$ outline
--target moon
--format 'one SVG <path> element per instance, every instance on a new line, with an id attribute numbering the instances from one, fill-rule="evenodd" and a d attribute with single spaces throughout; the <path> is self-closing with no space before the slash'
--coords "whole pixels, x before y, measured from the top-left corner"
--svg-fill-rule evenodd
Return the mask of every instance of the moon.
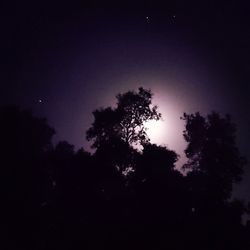
<path id="1" fill-rule="evenodd" d="M 150 121 L 145 122 L 144 127 L 145 125 L 147 135 L 149 136 L 151 142 L 153 143 L 157 143 L 162 142 L 162 140 L 167 130 L 167 123 L 162 120 L 157 120 L 159 121 L 154 120 L 150 120 Z"/>

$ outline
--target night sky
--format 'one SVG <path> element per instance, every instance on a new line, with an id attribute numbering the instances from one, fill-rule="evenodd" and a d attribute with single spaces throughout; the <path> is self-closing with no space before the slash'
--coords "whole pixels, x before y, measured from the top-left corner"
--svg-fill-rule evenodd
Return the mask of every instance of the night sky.
<path id="1" fill-rule="evenodd" d="M 97 108 L 115 104 L 115 94 L 133 89 L 135 90 L 140 86 L 151 89 L 154 94 L 154 103 L 159 105 L 159 110 L 163 115 L 164 121 L 160 122 L 156 130 L 150 127 L 149 134 L 153 142 L 166 145 L 182 156 L 185 145 L 182 135 L 183 122 L 180 118 L 184 112 L 200 112 L 205 114 L 213 110 L 231 114 L 238 128 L 238 144 L 242 153 L 250 159 L 248 144 L 250 137 L 250 113 L 249 109 L 250 85 L 250 8 L 246 1 L 193 1 L 135 2 L 109 2 L 73 3 L 71 0 L 68 4 L 46 3 L 42 1 L 25 2 L 19 1 L 0 6 L 1 30 L 1 94 L 0 105 L 16 104 L 23 108 L 32 109 L 36 115 L 47 117 L 49 124 L 57 130 L 55 141 L 64 139 L 78 148 L 83 147 L 89 151 L 89 145 L 85 139 L 85 132 L 92 122 L 92 111 Z M 250 199 L 250 171 L 246 170 L 244 181 L 236 190 L 237 196 Z M 184 160 L 183 155 L 178 164 L 181 165 Z"/>

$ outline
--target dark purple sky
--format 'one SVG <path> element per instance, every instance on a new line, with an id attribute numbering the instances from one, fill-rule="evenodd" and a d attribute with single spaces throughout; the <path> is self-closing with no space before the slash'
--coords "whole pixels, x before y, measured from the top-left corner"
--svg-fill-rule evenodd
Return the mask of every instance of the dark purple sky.
<path id="1" fill-rule="evenodd" d="M 181 154 L 185 146 L 182 136 L 183 124 L 179 118 L 184 111 L 206 113 L 213 110 L 231 114 L 238 127 L 238 142 L 243 154 L 250 156 L 248 142 L 250 138 L 249 86 L 250 54 L 250 28 L 249 7 L 246 1 L 195 1 L 153 2 L 111 3 L 72 4 L 67 5 L 53 3 L 16 1 L 3 6 L 1 10 L 1 95 L 1 104 L 14 104 L 33 109 L 35 114 L 47 117 L 50 123 L 57 131 L 56 139 L 65 139 L 78 148 L 82 146 L 88 149 L 88 145 L 85 140 L 85 130 L 90 126 L 92 119 L 91 111 L 101 106 L 114 105 L 116 93 L 140 87 L 150 88 L 155 93 L 154 100 L 163 114 L 165 129 L 155 142 L 167 145 Z M 238 192 L 239 196 L 246 197 L 250 190 L 250 178 L 248 173 Z"/>

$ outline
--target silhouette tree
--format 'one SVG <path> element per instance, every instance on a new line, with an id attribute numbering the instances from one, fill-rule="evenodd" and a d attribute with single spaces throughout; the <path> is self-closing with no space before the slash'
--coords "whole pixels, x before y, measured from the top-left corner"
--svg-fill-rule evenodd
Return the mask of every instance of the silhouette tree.
<path id="1" fill-rule="evenodd" d="M 212 113 L 205 117 L 199 114 L 184 114 L 183 118 L 186 122 L 184 136 L 188 144 L 185 151 L 188 161 L 182 168 L 188 171 L 186 177 L 174 168 L 179 155 L 165 147 L 149 143 L 144 126 L 145 121 L 160 118 L 157 108 L 151 106 L 152 92 L 140 88 L 138 93 L 130 91 L 117 96 L 117 106 L 94 111 L 95 120 L 87 135 L 96 149 L 92 155 L 82 149 L 74 152 L 74 146 L 63 140 L 53 147 L 51 141 L 54 131 L 47 123 L 45 119 L 36 118 L 29 111 L 23 111 L 16 107 L 0 108 L 1 159 L 2 208 L 4 208 L 4 217 L 1 222 L 4 228 L 4 237 L 9 245 L 9 249 L 80 249 L 84 248 L 99 249 L 106 246 L 112 249 L 120 248 L 169 249 L 183 249 L 184 247 L 192 249 L 247 249 L 250 245 L 248 240 L 250 230 L 249 221 L 245 228 L 241 222 L 243 212 L 249 212 L 249 206 L 246 210 L 242 201 L 230 200 L 233 184 L 241 179 L 245 159 L 241 157 L 235 141 L 236 129 L 229 116 L 223 117 L 216 113 Z M 143 146 L 141 152 L 134 147 L 135 142 Z"/>
<path id="2" fill-rule="evenodd" d="M 205 184 L 209 185 L 210 191 L 214 188 L 214 195 L 219 199 L 225 200 L 231 197 L 232 187 L 233 183 L 240 181 L 243 173 L 243 168 L 246 163 L 245 158 L 241 156 L 236 143 L 236 129 L 234 124 L 233 124 L 229 115 L 221 117 L 218 113 L 214 112 L 205 117 L 202 116 L 198 113 L 188 115 L 184 113 L 183 119 L 185 120 L 186 124 L 185 126 L 184 137 L 188 144 L 185 151 L 188 161 L 183 168 L 192 171 L 192 175 L 201 174 L 210 182 Z M 203 184 L 206 182 L 204 179 Z"/>
<path id="3" fill-rule="evenodd" d="M 44 200 L 47 198 L 47 192 L 49 183 L 47 163 L 48 153 L 52 148 L 51 141 L 54 131 L 47 123 L 45 119 L 41 119 L 33 116 L 31 112 L 21 110 L 17 107 L 0 107 L 0 113 L 1 121 L 0 125 L 1 151 L 1 183 L 3 192 L 1 206 L 4 211 L 4 219 L 2 222 L 5 227 L 5 234 L 7 231 L 7 238 L 11 244 L 10 249 L 21 248 L 34 248 L 35 241 L 41 228 L 42 218 L 39 214 L 43 205 Z M 29 240 L 26 239 L 29 234 Z"/>
<path id="4" fill-rule="evenodd" d="M 165 147 L 154 144 L 146 143 L 148 144 L 144 144 L 144 149 L 143 147 L 142 153 L 137 156 L 136 166 L 136 170 L 134 174 L 134 179 L 140 183 L 151 183 L 160 184 L 161 181 L 166 183 L 166 180 L 176 171 L 174 168 L 175 164 L 178 159 L 178 155 L 173 151 Z"/>
<path id="5" fill-rule="evenodd" d="M 146 90 L 141 87 L 138 91 L 139 92 L 129 91 L 123 94 L 119 94 L 116 96 L 117 102 L 117 106 L 114 108 L 109 107 L 105 109 L 100 109 L 93 112 L 94 117 L 94 121 L 91 128 L 87 132 L 87 140 L 94 140 L 93 147 L 97 148 L 101 143 L 106 141 L 112 138 L 118 138 L 124 141 L 128 144 L 141 144 L 145 143 L 149 141 L 144 124 L 146 121 L 154 119 L 159 121 L 161 115 L 158 111 L 157 106 L 152 106 L 152 94 L 150 90 Z"/>
<path id="6" fill-rule="evenodd" d="M 187 225 L 189 224 L 190 231 L 189 238 L 194 242 L 193 234 L 198 239 L 200 243 L 214 249 L 218 248 L 223 249 L 240 249 L 242 240 L 241 236 L 242 232 L 241 217 L 244 211 L 243 204 L 239 201 L 230 201 L 232 192 L 233 184 L 240 181 L 246 161 L 241 155 L 236 144 L 236 128 L 228 114 L 224 117 L 215 112 L 213 112 L 205 117 L 199 113 L 191 114 L 184 114 L 183 118 L 186 122 L 185 126 L 184 137 L 188 144 L 185 152 L 188 159 L 187 163 L 182 167 L 189 171 L 186 178 L 189 195 L 189 210 L 192 211 L 189 222 L 187 220 Z M 199 244 L 195 246 L 199 249 Z"/>

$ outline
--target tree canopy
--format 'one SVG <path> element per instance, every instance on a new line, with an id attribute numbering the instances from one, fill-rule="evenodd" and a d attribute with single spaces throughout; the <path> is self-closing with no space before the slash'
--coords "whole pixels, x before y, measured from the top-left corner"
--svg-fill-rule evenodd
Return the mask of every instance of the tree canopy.
<path id="1" fill-rule="evenodd" d="M 100 249 L 104 247 L 111 249 L 123 248 L 128 249 L 179 249 L 188 248 L 196 250 L 205 249 L 249 249 L 250 222 L 245 227 L 241 221 L 244 211 L 249 212 L 250 205 L 246 208 L 242 201 L 230 199 L 233 184 L 241 179 L 245 162 L 238 149 L 236 142 L 236 128 L 228 115 L 224 117 L 214 112 L 206 116 L 199 114 L 184 114 L 183 118 L 185 122 L 184 138 L 187 142 L 186 155 L 189 161 L 182 167 L 190 171 L 184 176 L 175 166 L 179 156 L 173 151 L 164 146 L 150 143 L 144 125 L 145 121 L 162 117 L 155 106 L 151 105 L 152 93 L 140 87 L 138 92 L 131 91 L 117 95 L 117 104 L 115 108 L 108 107 L 94 111 L 94 121 L 86 136 L 94 142 L 95 152 L 91 154 L 82 149 L 75 152 L 74 146 L 65 141 L 58 142 L 54 147 L 51 140 L 55 130 L 47 124 L 46 120 L 35 117 L 30 112 L 14 107 L 0 108 L 1 126 L 0 134 L 2 141 L 1 176 L 2 204 L 4 218 L 2 221 L 7 249 L 86 249 Z M 138 142 L 144 147 L 141 151 L 132 146 Z"/>
<path id="2" fill-rule="evenodd" d="M 184 166 L 184 169 L 187 169 L 199 175 L 200 180 L 205 176 L 211 187 L 217 195 L 221 194 L 221 198 L 230 198 L 233 183 L 240 181 L 243 173 L 243 168 L 246 162 L 245 158 L 241 156 L 236 143 L 236 128 L 229 115 L 222 117 L 219 113 L 213 112 L 205 117 L 199 113 L 191 114 L 184 114 L 183 118 L 186 122 L 185 126 L 184 137 L 188 144 L 185 151 L 188 161 Z"/>
<path id="3" fill-rule="evenodd" d="M 116 108 L 110 108 L 112 107 L 98 109 L 93 112 L 94 117 L 94 121 L 91 127 L 87 132 L 87 140 L 93 140 L 93 147 L 97 148 L 101 143 L 114 138 L 118 138 L 124 141 L 129 145 L 138 144 L 143 144 L 149 141 L 144 123 L 152 119 L 157 120 L 161 119 L 161 115 L 158 111 L 158 107 L 152 105 L 152 97 L 153 95 L 150 90 L 147 90 L 141 87 L 140 87 L 137 92 L 133 91 L 129 91 L 125 93 L 116 95 L 117 103 Z"/>

